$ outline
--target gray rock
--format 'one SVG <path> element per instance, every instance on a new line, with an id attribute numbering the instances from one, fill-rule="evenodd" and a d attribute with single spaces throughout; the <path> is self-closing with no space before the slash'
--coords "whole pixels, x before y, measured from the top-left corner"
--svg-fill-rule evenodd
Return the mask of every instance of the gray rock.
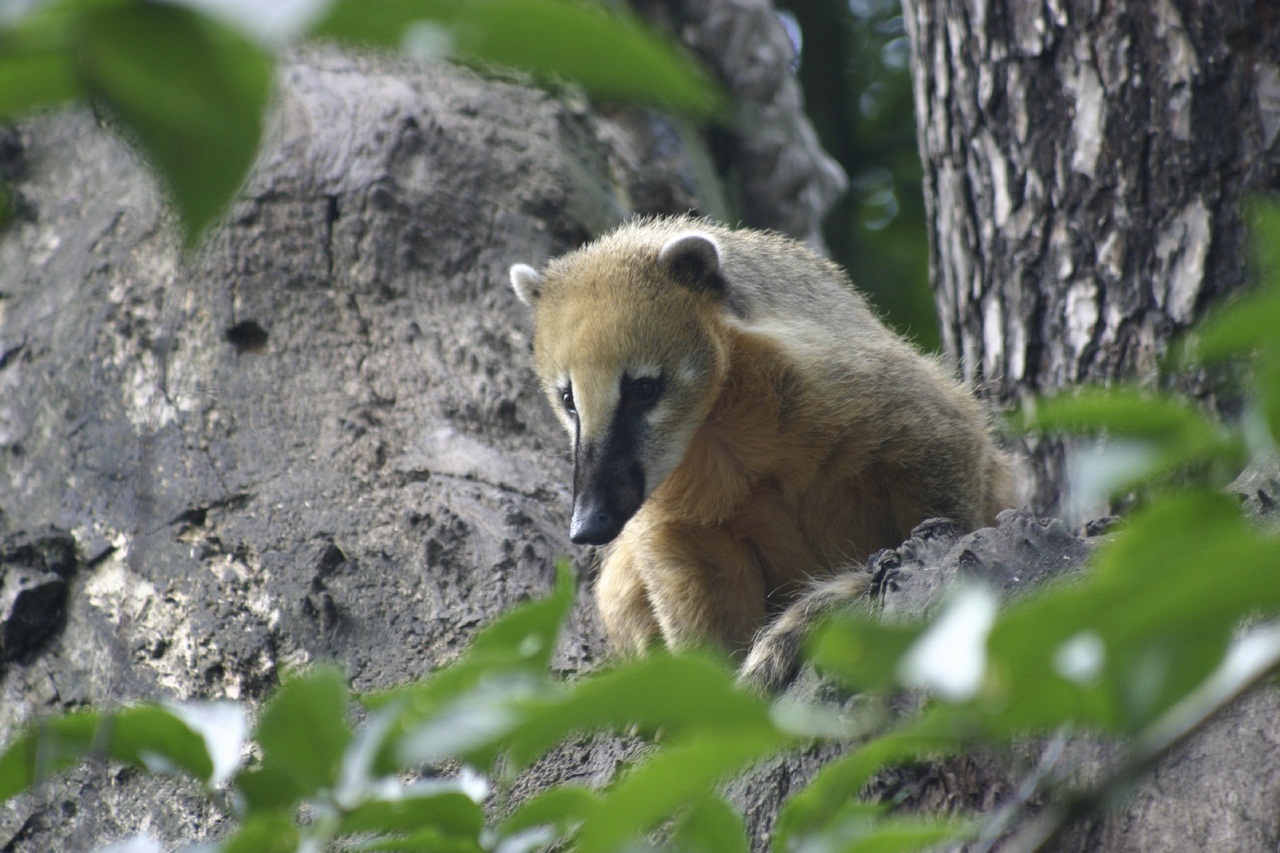
<path id="1" fill-rule="evenodd" d="M 390 59 L 312 51 L 284 65 L 270 143 L 224 224 L 192 259 L 182 259 L 161 194 L 132 151 L 82 111 L 50 114 L 18 127 L 20 217 L 0 238 L 0 352 L 0 518 L 14 532 L 56 526 L 71 532 L 86 563 L 63 573 L 37 562 L 4 568 L 5 659 L 27 656 L 6 669 L 0 689 L 0 740 L 34 716 L 90 703 L 99 706 L 141 699 L 260 698 L 277 682 L 280 668 L 320 660 L 340 660 L 359 690 L 420 678 L 458 654 L 476 628 L 552 585 L 554 558 L 568 553 L 565 443 L 541 398 L 528 365 L 530 329 L 504 279 L 508 264 L 549 256 L 603 229 L 628 211 L 615 194 L 597 118 L 535 89 L 444 65 L 425 67 Z M 216 831 L 216 822 L 166 821 L 150 814 L 156 782 L 78 774 L 51 783 L 0 811 L 0 847 L 13 850 L 82 849 L 150 827 L 167 843 Z M 586 667 L 603 646 L 592 610 L 583 603 L 574 614 L 555 662 L 566 673 Z M 97 807 L 76 809 L 86 784 L 96 791 Z M 33 618 L 65 630 L 32 632 Z"/>
<path id="2" fill-rule="evenodd" d="M 928 614 L 956 582 L 967 578 L 980 580 L 996 589 L 1004 599 L 1027 592 L 1041 582 L 1083 567 L 1092 549 L 1090 541 L 1076 537 L 1058 519 L 1042 519 L 1025 510 L 1006 510 L 999 515 L 996 526 L 960 535 L 947 519 L 931 519 L 918 526 L 902 546 L 873 555 L 866 568 L 875 575 L 870 594 L 879 602 L 884 619 L 919 618 Z"/>
<path id="3" fill-rule="evenodd" d="M 308 48 L 283 63 L 267 142 L 240 196 L 198 252 L 183 256 L 162 192 L 135 152 L 84 110 L 59 111 L 24 122 L 0 138 L 0 161 L 14 191 L 16 220 L 0 236 L 0 530 L 22 537 L 56 524 L 77 556 L 67 571 L 29 562 L 4 568 L 0 742 L 43 713 L 136 700 L 227 698 L 256 701 L 277 683 L 281 669 L 329 659 L 342 663 L 358 690 L 420 678 L 460 654 L 476 629 L 517 603 L 550 590 L 556 557 L 567 554 L 568 455 L 530 369 L 531 324 L 505 282 L 510 263 L 543 261 L 638 213 L 729 212 L 701 141 L 664 117 L 641 111 L 595 112 L 569 89 L 554 96 L 513 79 L 387 57 Z M 218 834 L 221 813 L 182 783 L 115 773 L 93 763 L 0 807 L 0 850 L 90 849 L 146 828 L 168 844 Z M 595 665 L 605 645 L 584 588 L 555 655 L 555 669 L 570 675 Z M 616 766 L 611 744 L 599 766 Z"/>

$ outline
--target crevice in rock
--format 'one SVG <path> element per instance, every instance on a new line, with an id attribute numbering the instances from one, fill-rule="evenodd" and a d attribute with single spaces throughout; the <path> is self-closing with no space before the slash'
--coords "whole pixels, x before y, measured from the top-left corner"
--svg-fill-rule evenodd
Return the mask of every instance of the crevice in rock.
<path id="1" fill-rule="evenodd" d="M 243 320 L 224 330 L 224 337 L 235 348 L 238 355 L 248 353 L 261 353 L 265 351 L 268 340 L 268 332 L 256 320 Z"/>

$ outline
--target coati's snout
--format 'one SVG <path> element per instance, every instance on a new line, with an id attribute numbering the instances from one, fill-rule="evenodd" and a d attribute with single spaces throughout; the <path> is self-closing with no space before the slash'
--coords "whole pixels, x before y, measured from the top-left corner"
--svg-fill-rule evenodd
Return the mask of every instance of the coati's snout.
<path id="1" fill-rule="evenodd" d="M 639 508 L 645 496 L 643 468 L 638 464 L 625 459 L 611 458 L 589 444 L 585 449 L 580 447 L 575 454 L 574 501 L 569 537 L 574 544 L 603 545 L 613 540 Z"/>
<path id="2" fill-rule="evenodd" d="M 615 538 L 626 523 L 638 510 L 648 494 L 645 459 L 653 436 L 649 418 L 660 400 L 665 384 L 660 376 L 634 378 L 625 372 L 618 383 L 616 402 L 608 414 L 590 420 L 599 427 L 593 434 L 585 431 L 577 408 L 572 409 L 575 430 L 574 455 L 574 506 L 569 538 L 576 544 L 602 545 Z"/>

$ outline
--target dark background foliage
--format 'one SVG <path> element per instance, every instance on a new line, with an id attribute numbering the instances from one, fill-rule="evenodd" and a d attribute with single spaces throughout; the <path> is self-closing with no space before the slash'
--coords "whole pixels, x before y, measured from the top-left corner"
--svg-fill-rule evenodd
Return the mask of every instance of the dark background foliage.
<path id="1" fill-rule="evenodd" d="M 850 179 L 850 189 L 826 218 L 824 234 L 834 259 L 848 270 L 855 283 L 869 293 L 893 326 L 925 349 L 936 350 L 939 344 L 935 309 L 928 283 L 927 238 L 913 112 L 908 46 L 898 0 L 793 0 L 779 4 L 801 51 L 797 71 L 804 93 L 806 110 L 826 150 L 842 164 Z"/>

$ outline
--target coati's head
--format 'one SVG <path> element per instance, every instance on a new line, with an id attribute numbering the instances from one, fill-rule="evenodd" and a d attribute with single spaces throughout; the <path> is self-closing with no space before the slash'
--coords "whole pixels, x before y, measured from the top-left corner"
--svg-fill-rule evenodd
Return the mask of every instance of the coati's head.
<path id="1" fill-rule="evenodd" d="M 574 505 L 569 538 L 580 544 L 603 544 L 615 538 L 643 502 L 681 462 L 693 436 L 709 413 L 724 376 L 727 357 L 720 318 L 727 296 L 727 285 L 721 273 L 720 247 L 711 235 L 695 229 L 669 231 L 632 225 L 550 263 L 542 273 L 520 263 L 509 270 L 516 295 L 534 310 L 536 370 L 555 411 L 574 441 Z"/>

